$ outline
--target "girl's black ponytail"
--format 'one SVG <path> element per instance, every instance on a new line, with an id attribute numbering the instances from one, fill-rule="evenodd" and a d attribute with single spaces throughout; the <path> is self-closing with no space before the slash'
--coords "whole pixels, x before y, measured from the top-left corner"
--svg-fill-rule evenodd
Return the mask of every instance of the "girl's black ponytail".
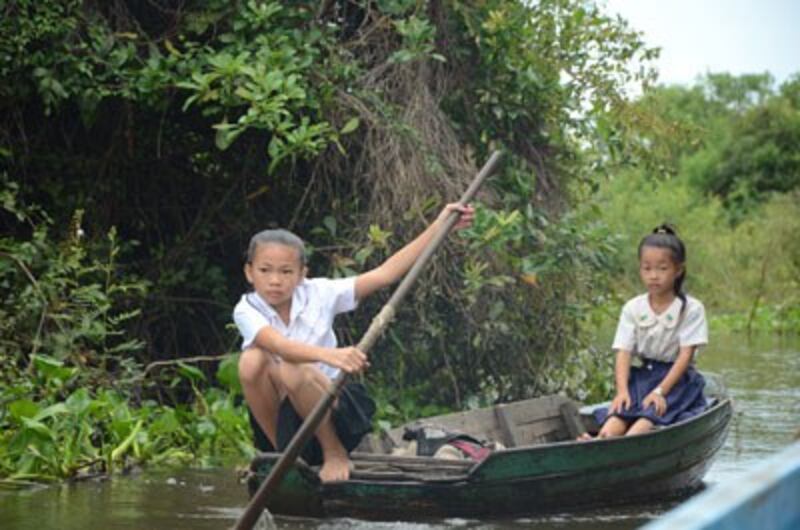
<path id="1" fill-rule="evenodd" d="M 685 308 L 687 301 L 686 295 L 683 290 L 683 286 L 686 275 L 686 252 L 685 245 L 678 236 L 674 227 L 670 224 L 664 223 L 653 229 L 652 233 L 645 236 L 639 244 L 638 253 L 640 257 L 644 247 L 654 247 L 670 249 L 674 262 L 682 266 L 682 273 L 675 279 L 674 286 L 675 295 L 682 300 L 681 312 Z"/>

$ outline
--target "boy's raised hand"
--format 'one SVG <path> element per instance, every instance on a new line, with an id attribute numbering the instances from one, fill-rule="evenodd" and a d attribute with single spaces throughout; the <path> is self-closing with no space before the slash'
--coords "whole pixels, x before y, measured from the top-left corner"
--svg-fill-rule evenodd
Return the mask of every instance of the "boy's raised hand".
<path id="1" fill-rule="evenodd" d="M 361 372 L 369 366 L 369 363 L 366 354 L 354 346 L 332 348 L 330 358 L 323 360 L 328 364 L 340 369 L 349 374 Z"/>
<path id="2" fill-rule="evenodd" d="M 461 214 L 453 229 L 458 230 L 466 228 L 472 225 L 475 213 L 474 207 L 468 204 L 466 206 L 459 203 L 448 203 L 443 209 L 437 218 L 436 223 L 440 223 L 444 222 L 451 212 L 456 211 L 460 212 Z"/>

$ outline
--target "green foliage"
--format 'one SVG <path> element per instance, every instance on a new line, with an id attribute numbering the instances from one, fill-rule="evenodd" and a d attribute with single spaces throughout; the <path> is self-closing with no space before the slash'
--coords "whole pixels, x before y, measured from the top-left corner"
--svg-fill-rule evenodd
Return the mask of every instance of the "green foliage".
<path id="1" fill-rule="evenodd" d="M 547 378 L 549 387 L 557 389 L 567 389 L 572 396 L 586 403 L 599 403 L 607 400 L 614 395 L 615 386 L 614 371 L 614 355 L 610 353 L 608 345 L 602 342 L 596 344 L 589 347 L 572 352 L 569 359 L 548 371 Z"/>
<path id="2" fill-rule="evenodd" d="M 418 419 L 443 414 L 450 411 L 449 407 L 434 404 L 421 400 L 419 396 L 427 394 L 428 389 L 421 387 L 414 387 L 403 389 L 399 389 L 389 384 L 373 381 L 371 387 L 371 396 L 376 402 L 376 411 L 373 421 L 377 430 L 383 429 L 387 430 L 392 427 Z"/>
<path id="3" fill-rule="evenodd" d="M 312 122 L 310 116 L 317 116 L 324 101 L 317 90 L 329 91 L 327 83 L 317 86 L 312 85 L 312 74 L 326 41 L 322 30 L 314 28 L 304 32 L 286 30 L 295 24 L 309 24 L 312 20 L 308 12 L 286 8 L 279 2 L 251 2 L 242 3 L 242 9 L 231 10 L 225 31 L 218 36 L 218 49 L 201 46 L 182 34 L 185 52 L 172 52 L 180 55 L 182 68 L 188 67 L 190 80 L 180 81 L 175 85 L 190 92 L 183 105 L 184 111 L 192 105 L 202 105 L 203 114 L 222 121 L 215 123 L 217 148 L 226 149 L 239 136 L 249 129 L 263 129 L 270 132 L 271 138 L 267 148 L 271 159 L 270 170 L 274 169 L 287 157 L 293 158 L 317 154 L 337 136 L 327 121 Z"/>
<path id="4" fill-rule="evenodd" d="M 726 73 L 707 74 L 703 87 L 708 100 L 724 107 L 728 110 L 740 114 L 753 106 L 761 105 L 772 93 L 773 77 L 768 74 L 747 74 L 736 76 Z"/>
<path id="5" fill-rule="evenodd" d="M 800 108 L 794 106 L 785 98 L 773 97 L 761 105 L 751 108 L 731 122 L 731 134 L 724 142 L 688 161 L 693 182 L 704 191 L 723 198 L 734 220 L 739 220 L 746 213 L 772 193 L 800 189 Z"/>
<path id="6" fill-rule="evenodd" d="M 286 158 L 314 155 L 339 136 L 327 121 L 315 119 L 332 88 L 329 80 L 312 85 L 313 73 L 331 40 L 325 26 L 315 27 L 311 10 L 285 6 L 280 2 L 250 1 L 235 5 L 213 1 L 203 10 L 187 12 L 185 25 L 176 29 L 177 35 L 158 41 L 148 35 L 146 23 L 136 31 L 115 30 L 110 15 L 102 9 L 86 10 L 80 2 L 14 2 L 3 8 L 0 47 L 0 74 L 5 80 L 3 96 L 10 102 L 28 97 L 35 91 L 41 97 L 46 115 L 61 109 L 72 100 L 77 102 L 87 125 L 94 121 L 98 105 L 106 98 L 120 97 L 162 110 L 165 104 L 158 94 L 178 88 L 188 92 L 181 107 L 200 106 L 203 115 L 214 119 L 216 145 L 223 150 L 247 129 L 265 129 L 272 135 L 268 147 L 273 169 Z M 122 26 L 134 24 L 135 6 L 117 5 Z M 215 34 L 213 42 L 205 40 L 213 25 Z M 293 29 L 305 25 L 307 32 Z"/>
<path id="7" fill-rule="evenodd" d="M 0 389 L 0 399 L 7 403 L 7 412 L 0 416 L 0 482 L 11 485 L 25 481 L 47 481 L 68 478 L 72 479 L 104 474 L 142 464 L 206 464 L 252 455 L 253 450 L 248 441 L 249 426 L 244 408 L 235 403 L 235 394 L 212 388 L 201 393 L 195 388 L 195 398 L 192 405 L 167 406 L 148 400 L 135 406 L 125 393 L 112 389 L 91 391 L 86 388 L 78 388 L 62 399 L 59 394 L 48 393 L 35 400 L 25 397 L 12 398 L 20 395 L 13 386 Z M 48 371 L 42 373 L 45 381 L 58 383 L 58 374 Z"/>
<path id="8" fill-rule="evenodd" d="M 589 385 L 594 362 L 581 352 L 569 374 L 554 376 L 575 351 L 588 352 L 582 327 L 601 300 L 614 258 L 615 237 L 589 214 L 568 214 L 569 206 L 608 160 L 599 145 L 629 82 L 650 80 L 646 61 L 656 56 L 626 24 L 584 0 L 441 2 L 382 0 L 378 2 L 244 1 L 171 2 L 23 0 L 0 4 L 0 153 L 7 176 L 0 276 L 3 348 L 13 361 L 4 373 L 3 402 L 32 401 L 15 405 L 18 416 L 4 418 L 4 443 L 19 444 L 4 473 L 25 460 L 23 449 L 41 438 L 40 457 L 24 461 L 29 474 L 72 477 L 82 469 L 118 469 L 128 462 L 232 451 L 245 439 L 246 425 L 241 409 L 216 389 L 220 385 L 237 397 L 235 360 L 222 361 L 216 381 L 208 368 L 168 364 L 185 356 L 232 351 L 237 341 L 229 326 L 231 304 L 245 288 L 241 255 L 252 232 L 271 226 L 287 226 L 312 242 L 314 275 L 345 276 L 375 266 L 413 236 L 440 207 L 460 193 L 476 162 L 497 146 L 506 150 L 506 166 L 488 187 L 477 227 L 442 252 L 374 356 L 373 372 L 385 420 L 405 419 L 423 404 L 433 411 Z M 114 408 L 122 416 L 81 433 L 71 456 L 58 453 L 68 430 Z M 342 339 L 354 343 L 382 299 L 373 299 L 342 324 Z M 66 410 L 26 423 L 48 407 L 59 407 L 82 387 L 91 406 Z"/>
<path id="9" fill-rule="evenodd" d="M 730 313 L 725 313 L 713 316 L 711 320 L 712 329 L 728 332 L 754 334 L 752 333 L 787 334 L 796 335 L 800 334 L 800 304 L 791 305 L 792 301 L 774 306 L 762 306 L 754 307 L 750 312 Z"/>
<path id="10" fill-rule="evenodd" d="M 75 212 L 67 233 L 58 238 L 54 236 L 52 222 L 37 209 L 20 206 L 17 197 L 17 185 L 8 182 L 2 197 L 3 209 L 30 228 L 30 239 L 0 238 L 0 284 L 3 294 L 0 310 L 0 332 L 4 338 L 0 346 L 0 354 L 11 362 L 4 376 L 12 379 L 25 371 L 35 378 L 41 373 L 50 376 L 41 388 L 46 391 L 68 390 L 86 384 L 110 386 L 116 378 L 127 380 L 133 367 L 127 355 L 142 348 L 142 341 L 126 336 L 125 325 L 140 313 L 134 305 L 146 291 L 147 283 L 132 275 L 120 275 L 118 260 L 123 250 L 113 227 L 108 233 L 104 242 L 94 245 L 87 242 L 81 225 L 83 211 Z M 87 372 L 81 369 L 96 367 L 101 370 Z M 56 388 L 46 388 L 50 384 L 55 384 Z"/>
<path id="11" fill-rule="evenodd" d="M 473 257 L 467 261 L 465 294 L 471 302 L 470 311 L 477 325 L 470 329 L 473 348 L 493 352 L 492 356 L 483 358 L 487 365 L 479 376 L 500 400 L 561 390 L 577 391 L 579 387 L 570 385 L 571 379 L 553 377 L 560 367 L 573 361 L 574 352 L 582 350 L 588 338 L 582 331 L 594 308 L 606 300 L 608 273 L 616 268 L 616 237 L 603 225 L 568 212 L 555 222 L 528 206 L 522 214 L 517 210 L 506 216 L 493 214 L 490 222 L 479 218 L 475 227 L 476 237 L 471 242 Z M 589 377 L 593 367 L 591 363 L 575 363 L 574 371 L 583 374 L 577 378 Z M 482 261 L 480 249 L 488 247 L 494 250 L 492 262 Z M 486 304 L 492 291 L 505 293 L 503 299 Z M 470 270 L 482 272 L 470 275 Z M 469 380 L 465 373 L 459 377 Z"/>
<path id="12" fill-rule="evenodd" d="M 589 178 L 593 164 L 603 164 L 600 159 L 575 163 L 576 141 L 596 142 L 606 113 L 624 99 L 624 85 L 649 82 L 655 74 L 648 67 L 648 62 L 657 56 L 657 50 L 646 48 L 639 34 L 629 29 L 624 22 L 609 16 L 593 3 L 567 0 L 554 0 L 534 3 L 495 1 L 472 4 L 455 2 L 453 8 L 460 16 L 459 32 L 473 41 L 463 46 L 463 58 L 453 53 L 457 59 L 469 61 L 468 74 L 471 83 L 457 87 L 448 95 L 445 105 L 473 146 L 499 140 L 515 155 L 525 158 L 537 174 L 531 179 L 530 165 L 523 170 L 536 186 L 540 197 L 558 198 L 557 188 L 563 193 L 570 177 Z M 621 67 L 639 64 L 641 69 Z M 556 169 L 559 176 L 549 174 Z"/>
<path id="13" fill-rule="evenodd" d="M 582 355 L 578 363 L 573 355 L 587 343 L 584 325 L 594 318 L 594 309 L 606 301 L 608 269 L 615 267 L 616 239 L 603 225 L 569 214 L 553 222 L 532 207 L 521 210 L 503 211 L 478 208 L 474 226 L 463 235 L 467 245 L 463 276 L 459 290 L 467 304 L 456 314 L 448 302 L 452 298 L 442 285 L 419 294 L 426 302 L 422 307 L 442 308 L 438 311 L 426 309 L 405 319 L 398 318 L 390 333 L 390 340 L 373 355 L 373 373 L 392 374 L 393 388 L 416 395 L 416 401 L 444 403 L 454 400 L 457 408 L 478 406 L 557 391 L 585 393 L 587 384 L 601 384 L 607 373 L 597 374 L 595 362 Z M 559 377 L 565 365 L 570 365 L 570 377 Z"/>
<path id="14" fill-rule="evenodd" d="M 773 80 L 769 74 L 733 76 L 726 74 L 709 74 L 693 87 L 659 87 L 649 91 L 638 101 L 625 107 L 626 123 L 616 120 L 613 125 L 621 125 L 623 130 L 614 130 L 610 137 L 611 154 L 626 163 L 635 158 L 651 176 L 669 177 L 684 173 L 700 193 L 712 195 L 721 199 L 732 222 L 737 222 L 747 216 L 755 206 L 768 199 L 772 193 L 782 193 L 797 189 L 800 185 L 800 172 L 797 153 L 800 148 L 800 107 L 793 95 L 793 82 L 789 81 L 777 92 L 772 88 Z M 622 143 L 627 151 L 620 152 Z"/>
<path id="15" fill-rule="evenodd" d="M 403 63 L 425 58 L 429 57 L 442 62 L 446 60 L 441 54 L 434 53 L 435 48 L 434 43 L 435 29 L 427 19 L 421 19 L 416 16 L 412 16 L 406 19 L 401 19 L 394 22 L 395 27 L 399 35 L 401 35 L 404 41 L 403 46 L 392 54 L 389 59 L 389 63 Z"/>
<path id="16" fill-rule="evenodd" d="M 21 482 L 78 478 L 146 462 L 194 462 L 197 456 L 220 458 L 250 454 L 249 444 L 245 443 L 249 427 L 244 409 L 236 403 L 235 359 L 220 362 L 218 379 L 232 391 L 199 388 L 206 376 L 191 365 L 179 364 L 176 383 L 188 382 L 195 397 L 186 404 L 166 405 L 150 400 L 137 403 L 134 396 L 143 394 L 145 373 L 132 356 L 144 345 L 124 331 L 126 324 L 140 313 L 134 307 L 147 291 L 147 283 L 130 274 L 121 274 L 119 262 L 126 253 L 114 229 L 110 230 L 103 245 L 90 245 L 81 227 L 82 213 L 77 211 L 66 233 L 57 239 L 52 221 L 37 208 L 21 205 L 16 184 L 5 182 L 0 197 L 5 212 L 30 231 L 30 239 L 0 238 L 0 285 L 3 294 L 0 309 L 0 351 L 5 363 L 0 379 L 0 481 L 13 485 Z"/>

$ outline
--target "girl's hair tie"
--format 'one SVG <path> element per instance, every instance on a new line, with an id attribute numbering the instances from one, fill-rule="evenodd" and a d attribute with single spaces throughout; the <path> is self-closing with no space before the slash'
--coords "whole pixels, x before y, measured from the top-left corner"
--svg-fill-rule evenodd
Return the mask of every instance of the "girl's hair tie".
<path id="1" fill-rule="evenodd" d="M 676 233 L 673 227 L 667 224 L 662 224 L 655 228 L 654 228 L 652 233 L 657 234 L 663 234 L 676 235 Z"/>

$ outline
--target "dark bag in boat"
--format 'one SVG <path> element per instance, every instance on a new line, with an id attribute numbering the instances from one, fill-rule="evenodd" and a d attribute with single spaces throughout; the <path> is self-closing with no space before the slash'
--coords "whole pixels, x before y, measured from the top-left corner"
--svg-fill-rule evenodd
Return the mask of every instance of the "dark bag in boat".
<path id="1" fill-rule="evenodd" d="M 483 442 L 467 434 L 448 431 L 443 428 L 433 425 L 426 425 L 422 424 L 404 428 L 403 440 L 417 442 L 417 456 L 434 456 L 440 448 L 448 444 L 460 450 L 467 458 L 478 461 L 485 459 L 491 451 Z"/>

